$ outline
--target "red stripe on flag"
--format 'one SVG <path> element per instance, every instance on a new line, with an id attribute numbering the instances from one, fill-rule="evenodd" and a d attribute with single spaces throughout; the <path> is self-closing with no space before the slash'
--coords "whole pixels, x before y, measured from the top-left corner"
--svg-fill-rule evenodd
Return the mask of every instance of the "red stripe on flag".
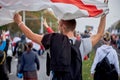
<path id="1" fill-rule="evenodd" d="M 9 36 L 9 34 L 5 34 L 5 36 Z"/>
<path id="2" fill-rule="evenodd" d="M 62 3 L 71 4 L 76 6 L 80 9 L 87 10 L 89 14 L 90 17 L 98 16 L 97 15 L 102 13 L 103 11 L 101 8 L 99 11 L 95 5 L 89 5 L 91 4 L 87 5 L 89 4 L 85 4 L 80 0 L 50 0 L 55 3 L 57 2 L 58 3 Z"/>

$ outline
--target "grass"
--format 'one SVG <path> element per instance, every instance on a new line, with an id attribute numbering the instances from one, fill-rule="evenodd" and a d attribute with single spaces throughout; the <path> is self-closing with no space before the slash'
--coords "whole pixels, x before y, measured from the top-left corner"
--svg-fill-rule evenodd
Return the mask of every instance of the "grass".
<path id="1" fill-rule="evenodd" d="M 91 77 L 90 71 L 94 58 L 95 53 L 94 50 L 90 53 L 90 57 L 89 60 L 87 60 L 83 61 L 83 64 L 82 69 L 83 67 L 82 71 L 83 75 L 82 73 L 83 77 L 83 80 L 93 80 L 92 75 Z"/>

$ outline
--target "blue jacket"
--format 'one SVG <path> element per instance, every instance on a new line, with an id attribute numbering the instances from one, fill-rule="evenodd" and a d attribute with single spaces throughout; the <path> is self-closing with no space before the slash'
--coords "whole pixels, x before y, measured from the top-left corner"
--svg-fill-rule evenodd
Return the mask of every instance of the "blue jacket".
<path id="1" fill-rule="evenodd" d="M 40 66 L 39 58 L 38 57 L 36 52 L 35 54 L 35 52 L 31 50 L 32 51 L 27 52 L 27 51 L 22 54 L 21 61 L 20 73 L 26 71 L 34 71 L 39 70 Z"/>
<path id="2" fill-rule="evenodd" d="M 6 41 L 2 41 L 1 45 L 0 46 L 0 50 L 3 51 L 6 45 Z"/>

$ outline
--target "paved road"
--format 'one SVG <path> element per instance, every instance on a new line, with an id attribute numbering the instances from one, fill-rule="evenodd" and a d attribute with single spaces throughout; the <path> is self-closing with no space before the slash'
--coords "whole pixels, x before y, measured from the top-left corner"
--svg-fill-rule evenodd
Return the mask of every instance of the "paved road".
<path id="1" fill-rule="evenodd" d="M 49 77 L 46 76 L 46 55 L 41 56 L 39 57 L 40 61 L 40 71 L 38 71 L 38 75 L 39 79 L 37 80 L 50 80 Z M 11 75 L 9 75 L 10 80 L 21 80 L 23 79 L 18 79 L 16 76 L 16 67 L 17 61 L 14 60 L 16 59 L 13 59 L 12 64 L 12 70 L 13 74 Z M 119 50 L 117 49 L 116 50 L 118 53 L 118 57 L 120 62 L 120 48 Z M 96 49 L 96 48 L 100 46 L 99 44 L 97 47 L 96 45 L 95 51 Z"/>
<path id="2" fill-rule="evenodd" d="M 39 57 L 40 59 L 40 71 L 38 71 L 38 75 L 39 79 L 37 80 L 49 80 L 49 77 L 46 76 L 46 55 L 41 56 Z M 21 80 L 23 79 L 18 79 L 16 76 L 16 66 L 17 62 L 14 58 L 12 61 L 12 73 L 14 74 L 10 75 L 9 74 L 9 79 L 12 80 Z"/>

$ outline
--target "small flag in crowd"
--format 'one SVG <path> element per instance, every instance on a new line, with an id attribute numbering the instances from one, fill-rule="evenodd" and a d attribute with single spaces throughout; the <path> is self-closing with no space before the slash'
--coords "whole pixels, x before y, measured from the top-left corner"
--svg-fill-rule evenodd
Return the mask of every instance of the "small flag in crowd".
<path id="1" fill-rule="evenodd" d="M 69 19 L 74 19 L 82 17 L 98 17 L 102 15 L 103 14 L 107 14 L 109 10 L 108 8 L 108 4 L 104 2 L 107 2 L 107 0 L 0 0 L 0 25 L 3 25 L 9 23 L 13 21 L 13 17 L 15 12 L 24 11 L 22 10 L 27 11 L 37 11 L 48 8 L 51 8 L 57 17 L 60 19 L 68 20 Z"/>
<path id="2" fill-rule="evenodd" d="M 5 32 L 5 36 L 10 36 L 10 31 L 9 30 Z"/>

